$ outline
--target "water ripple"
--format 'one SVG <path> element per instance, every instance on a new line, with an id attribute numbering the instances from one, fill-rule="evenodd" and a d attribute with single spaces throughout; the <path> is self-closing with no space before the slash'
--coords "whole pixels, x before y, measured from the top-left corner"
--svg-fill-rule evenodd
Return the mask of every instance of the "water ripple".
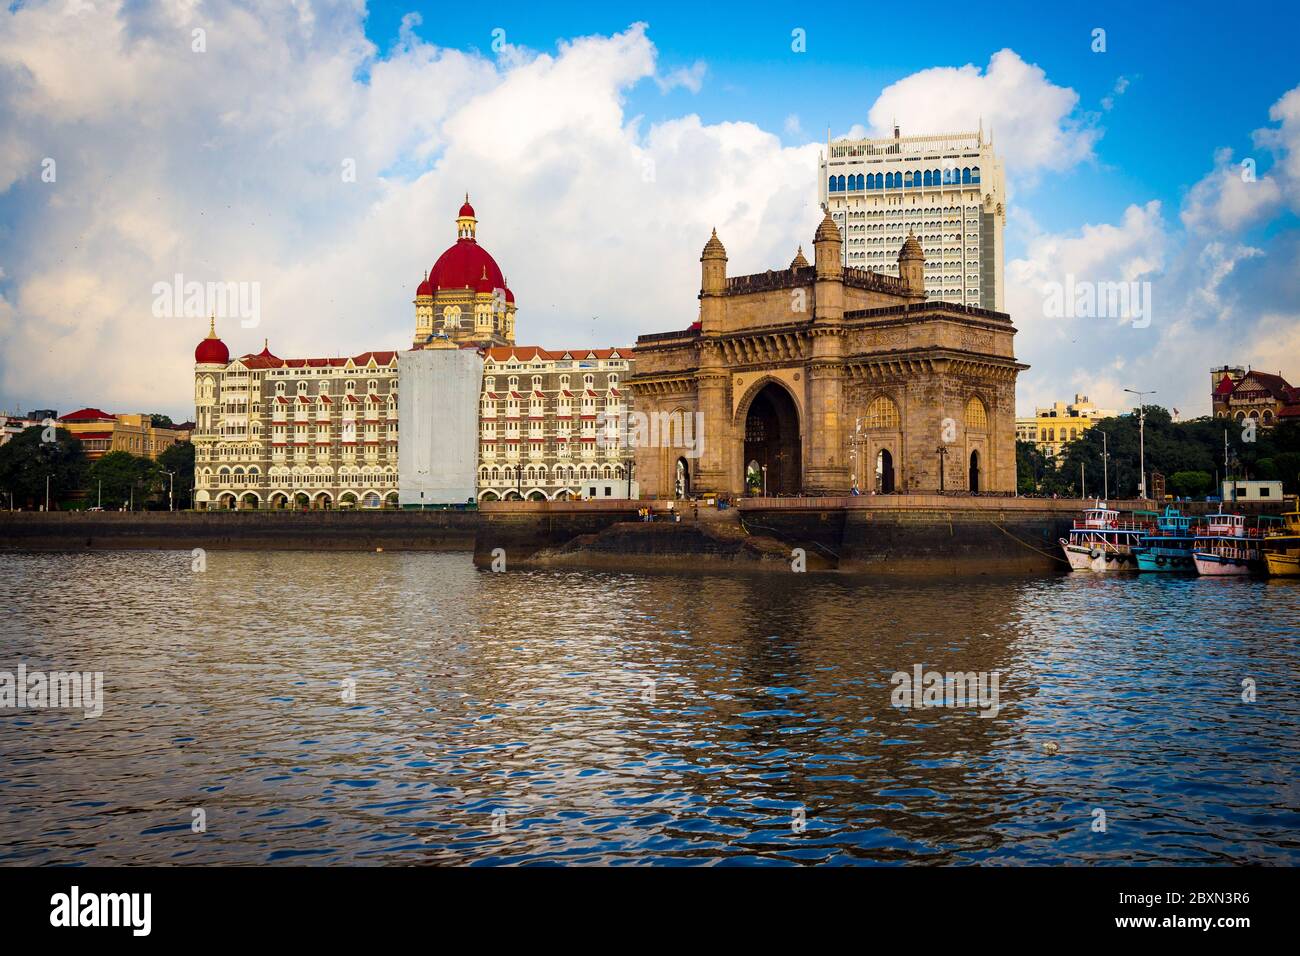
<path id="1" fill-rule="evenodd" d="M 1078 576 L 992 581 L 875 582 L 808 575 L 754 577 L 562 572 L 478 573 L 461 554 L 209 553 L 206 573 L 191 573 L 189 552 L 0 555 L 0 584 L 23 599 L 0 609 L 0 669 L 103 671 L 104 715 L 87 720 L 80 710 L 0 710 L 0 862 L 15 864 L 660 864 L 664 865 L 1256 863 L 1300 863 L 1296 667 L 1300 590 L 1296 582 Z M 910 709 L 891 706 L 891 675 L 918 665 L 933 670 L 999 672 L 999 712 L 987 719 L 971 708 Z M 1255 702 L 1243 702 L 1243 681 L 1254 682 Z"/>

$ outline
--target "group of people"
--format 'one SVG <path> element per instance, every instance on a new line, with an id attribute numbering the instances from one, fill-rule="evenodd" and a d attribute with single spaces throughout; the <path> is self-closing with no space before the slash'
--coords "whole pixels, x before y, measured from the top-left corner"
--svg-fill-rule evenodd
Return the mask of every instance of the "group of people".
<path id="1" fill-rule="evenodd" d="M 637 509 L 638 519 L 643 522 L 651 522 L 655 520 L 654 511 L 649 507 L 642 507 Z M 675 502 L 669 501 L 667 504 L 667 509 L 669 513 L 669 519 L 678 524 L 681 519 L 681 512 L 675 508 Z M 694 507 L 695 518 L 698 520 L 698 503 Z"/>

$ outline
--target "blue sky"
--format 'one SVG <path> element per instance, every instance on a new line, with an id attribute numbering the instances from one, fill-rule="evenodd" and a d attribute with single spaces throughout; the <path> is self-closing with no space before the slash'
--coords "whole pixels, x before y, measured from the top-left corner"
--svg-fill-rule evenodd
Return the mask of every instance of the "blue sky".
<path id="1" fill-rule="evenodd" d="M 695 319 L 699 251 L 714 226 L 728 249 L 732 274 L 784 266 L 817 226 L 817 154 L 827 132 L 882 131 L 895 118 L 908 134 L 992 127 L 1008 180 L 1006 303 L 1017 329 L 1019 411 L 1084 392 L 1106 407 L 1123 407 L 1125 387 L 1158 388 L 1160 403 L 1204 415 L 1210 365 L 1251 364 L 1300 380 L 1300 74 L 1293 48 L 1300 21 L 1295 4 L 1090 5 L 952 4 L 846 6 L 792 12 L 792 4 L 396 4 L 330 0 L 24 2 L 0 8 L 0 409 L 100 407 L 191 414 L 194 347 L 208 327 L 202 316 L 152 314 L 153 287 L 174 277 L 258 285 L 261 315 L 250 325 L 219 316 L 218 329 L 235 355 L 270 347 L 281 356 L 342 355 L 409 345 L 414 285 L 454 236 L 453 213 L 468 190 L 479 213 L 479 240 L 499 262 L 519 302 L 519 342 L 555 348 L 630 345 L 638 334 L 684 327 Z M 1049 315 L 1044 290 L 1067 279 L 1148 283 L 1155 318 L 1148 324 Z M 792 51 L 792 30 L 806 30 L 806 53 Z M 1093 29 L 1105 30 L 1105 52 L 1093 52 Z M 57 161 L 57 180 L 42 178 L 45 161 Z"/>

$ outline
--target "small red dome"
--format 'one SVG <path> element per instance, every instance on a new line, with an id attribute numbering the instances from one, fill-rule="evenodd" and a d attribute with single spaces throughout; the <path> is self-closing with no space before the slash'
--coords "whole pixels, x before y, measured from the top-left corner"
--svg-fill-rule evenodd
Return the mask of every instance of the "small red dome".
<path id="1" fill-rule="evenodd" d="M 515 303 L 515 298 L 514 293 L 509 288 L 505 288 L 505 299 L 507 303 Z"/>
<path id="2" fill-rule="evenodd" d="M 229 352 L 227 347 L 216 334 L 214 323 L 210 327 L 210 334 L 200 341 L 195 351 L 195 364 L 219 364 L 224 365 L 229 363 Z"/>
<path id="3" fill-rule="evenodd" d="M 475 218 L 475 212 L 473 208 L 467 200 L 460 208 L 458 215 L 459 218 Z"/>
<path id="4" fill-rule="evenodd" d="M 426 277 L 419 285 L 417 289 L 417 296 L 433 296 L 433 289 L 432 285 Z"/>

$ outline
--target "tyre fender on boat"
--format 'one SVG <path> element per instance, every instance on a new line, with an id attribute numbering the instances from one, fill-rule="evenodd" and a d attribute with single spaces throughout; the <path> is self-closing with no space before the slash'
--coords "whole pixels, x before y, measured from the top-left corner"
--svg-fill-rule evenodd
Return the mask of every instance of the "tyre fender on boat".
<path id="1" fill-rule="evenodd" d="M 1102 552 L 1098 548 L 1093 548 L 1090 552 L 1090 557 L 1095 560 L 1100 557 Z"/>

